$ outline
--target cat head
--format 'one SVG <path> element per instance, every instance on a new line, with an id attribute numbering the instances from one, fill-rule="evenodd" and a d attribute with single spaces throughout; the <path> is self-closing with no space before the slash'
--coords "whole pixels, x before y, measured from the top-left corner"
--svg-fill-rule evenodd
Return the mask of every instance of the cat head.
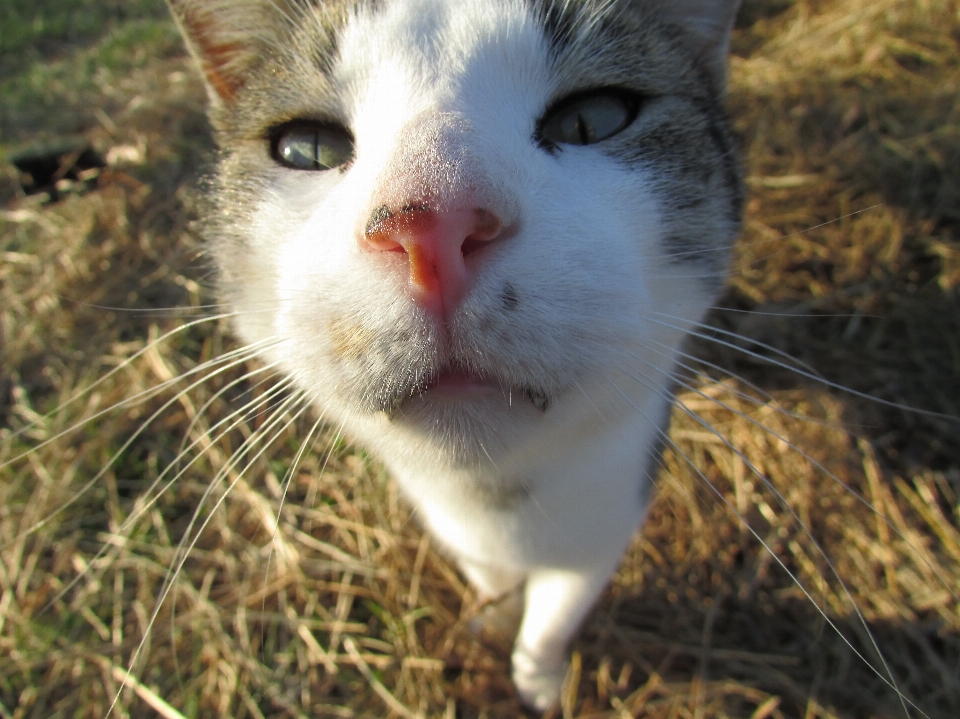
<path id="1" fill-rule="evenodd" d="M 471 454 L 485 441 L 504 448 L 560 414 L 618 392 L 629 405 L 647 390 L 637 373 L 659 387 L 686 322 L 699 320 L 720 289 L 741 209 L 741 178 L 722 108 L 724 58 L 736 0 L 332 0 L 171 0 L 172 9 L 207 81 L 220 156 L 209 233 L 225 299 L 235 312 L 238 333 L 287 371 L 321 409 L 359 434 L 413 436 Z"/>

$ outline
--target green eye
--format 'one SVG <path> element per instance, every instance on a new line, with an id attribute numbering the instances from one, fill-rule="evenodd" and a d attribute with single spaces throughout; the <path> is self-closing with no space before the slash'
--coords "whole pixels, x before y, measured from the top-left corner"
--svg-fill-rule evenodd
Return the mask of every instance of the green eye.
<path id="1" fill-rule="evenodd" d="M 587 95 L 577 94 L 560 101 L 547 112 L 541 121 L 538 130 L 538 139 L 548 144 L 590 145 L 614 136 L 630 125 L 636 117 L 639 109 L 639 101 L 635 98 L 613 91 L 599 91 Z"/>
<path id="2" fill-rule="evenodd" d="M 273 133 L 272 144 L 273 158 L 283 166 L 298 170 L 321 171 L 337 168 L 353 159 L 354 145 L 352 137 L 345 128 L 334 125 L 300 122 L 282 126 Z"/>

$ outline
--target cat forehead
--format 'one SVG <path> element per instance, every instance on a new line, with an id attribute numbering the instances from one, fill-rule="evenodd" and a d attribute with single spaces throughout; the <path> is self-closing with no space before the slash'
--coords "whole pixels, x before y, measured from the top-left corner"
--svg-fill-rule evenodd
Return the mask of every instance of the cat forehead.
<path id="1" fill-rule="evenodd" d="M 475 98 L 482 85 L 494 86 L 509 94 L 511 84 L 523 86 L 523 80 L 542 80 L 548 58 L 548 45 L 525 0 L 459 0 L 455 3 L 445 0 L 394 0 L 376 11 L 360 10 L 343 29 L 338 42 L 334 79 L 341 87 L 346 86 L 360 94 L 374 91 L 380 95 L 403 94 L 409 100 L 415 95 L 428 102 L 463 91 L 463 83 L 469 83 Z"/>
<path id="2" fill-rule="evenodd" d="M 374 89 L 387 103 L 394 97 L 435 101 L 446 93 L 478 98 L 486 87 L 499 86 L 501 99 L 532 91 L 540 104 L 568 93 L 615 85 L 642 95 L 686 94 L 715 96 L 722 85 L 722 51 L 737 0 L 331 0 L 169 0 L 187 39 L 206 76 L 212 100 L 211 117 L 229 141 L 260 136 L 264 129 L 287 120 L 312 117 L 347 122 Z"/>
<path id="3" fill-rule="evenodd" d="M 437 76 L 448 77 L 466 69 L 463 65 L 480 54 L 511 63 L 518 72 L 527 69 L 526 65 L 549 58 L 555 71 L 565 71 L 576 65 L 595 63 L 620 51 L 620 64 L 641 64 L 648 52 L 629 52 L 657 37 L 663 46 L 663 13 L 658 13 L 666 0 L 631 2 L 624 0 L 384 0 L 373 2 L 357 1 L 345 15 L 336 43 L 327 47 L 332 59 L 368 66 L 385 59 L 419 61 L 423 70 L 432 66 Z"/>
<path id="4" fill-rule="evenodd" d="M 444 63 L 446 72 L 457 69 L 450 62 L 456 63 L 486 45 L 509 45 L 520 40 L 535 44 L 541 37 L 533 21 L 535 16 L 530 11 L 530 0 L 395 0 L 380 4 L 359 4 L 341 32 L 337 53 L 342 60 L 375 61 L 391 55 L 414 56 L 432 64 Z"/>
<path id="5" fill-rule="evenodd" d="M 325 47 L 330 58 L 342 57 L 355 39 L 358 45 L 377 49 L 366 58 L 381 55 L 384 50 L 400 48 L 440 60 L 451 60 L 490 44 L 503 44 L 509 50 L 511 42 L 524 41 L 556 59 L 567 59 L 579 63 L 620 52 L 623 63 L 641 66 L 655 53 L 682 56 L 704 66 L 724 60 L 727 37 L 740 0 L 355 0 L 336 4 L 334 10 L 324 1 L 315 6 L 326 18 L 334 18 L 339 37 Z M 557 63 L 554 69 L 563 69 L 563 63 Z"/>
<path id="6" fill-rule="evenodd" d="M 235 66 L 224 65 L 226 72 L 206 73 L 214 86 L 226 75 L 231 92 L 227 103 L 215 102 L 211 111 L 216 127 L 236 139 L 258 135 L 263 129 L 288 120 L 313 117 L 347 123 L 355 121 L 364 108 L 401 115 L 417 111 L 418 106 L 449 104 L 467 95 L 475 101 L 516 96 L 533 87 L 543 87 L 551 51 L 545 0 L 339 0 L 333 3 L 296 1 L 286 5 L 276 2 L 257 4 L 260 14 L 226 17 L 227 9 L 210 13 L 210 26 L 219 32 L 212 52 L 200 47 L 200 59 L 220 60 L 219 47 L 240 48 Z M 208 34 L 204 21 L 183 22 L 189 37 L 204 39 Z M 240 28 L 235 37 L 218 30 L 229 25 Z"/>
<path id="7" fill-rule="evenodd" d="M 337 0 L 333 2 L 315 2 L 312 7 L 329 18 L 338 18 L 340 27 L 367 33 L 374 28 L 380 32 L 379 41 L 387 40 L 391 45 L 400 40 L 407 42 L 420 40 L 434 45 L 439 37 L 449 41 L 468 42 L 484 31 L 502 39 L 506 33 L 535 29 L 555 49 L 565 47 L 576 34 L 587 36 L 590 30 L 607 30 L 626 16 L 662 4 L 665 0 L 539 0 Z M 327 49 L 338 53 L 343 47 L 339 45 Z"/>

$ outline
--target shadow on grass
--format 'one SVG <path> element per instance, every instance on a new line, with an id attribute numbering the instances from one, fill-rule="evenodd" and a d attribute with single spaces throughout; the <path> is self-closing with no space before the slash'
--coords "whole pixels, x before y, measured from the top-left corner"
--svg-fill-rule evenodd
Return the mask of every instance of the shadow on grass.
<path id="1" fill-rule="evenodd" d="M 593 667 L 608 662 L 617 672 L 628 662 L 637 670 L 624 694 L 644 685 L 654 673 L 666 682 L 690 682 L 692 676 L 712 687 L 715 696 L 727 681 L 780 696 L 779 710 L 787 717 L 806 717 L 812 702 L 831 709 L 845 719 L 868 717 L 902 719 L 905 714 L 872 645 L 874 639 L 881 648 L 891 674 L 909 699 L 931 719 L 951 719 L 960 713 L 960 634 L 933 621 L 904 624 L 889 622 L 867 622 L 872 640 L 856 617 L 829 616 L 837 631 L 833 630 L 805 598 L 760 601 L 756 598 L 720 597 L 708 607 L 698 600 L 678 600 L 672 591 L 684 592 L 682 586 L 663 589 L 647 586 L 642 595 L 604 600 L 575 646 L 584 654 L 584 664 Z M 727 700 L 732 716 L 745 716 L 746 706 L 756 707 L 756 698 L 731 693 Z M 883 675 L 883 679 L 870 669 L 861 657 L 868 658 Z M 910 716 L 923 716 L 911 707 Z"/>

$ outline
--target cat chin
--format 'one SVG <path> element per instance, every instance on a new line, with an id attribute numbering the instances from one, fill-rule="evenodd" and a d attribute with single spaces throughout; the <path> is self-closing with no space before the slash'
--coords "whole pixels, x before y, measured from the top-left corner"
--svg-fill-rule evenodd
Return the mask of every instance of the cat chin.
<path id="1" fill-rule="evenodd" d="M 449 389 L 429 390 L 408 398 L 391 411 L 353 412 L 344 425 L 367 446 L 376 447 L 375 453 L 386 459 L 399 454 L 410 454 L 415 464 L 473 475 L 496 474 L 498 466 L 524 450 L 546 423 L 552 422 L 551 411 L 538 408 L 525 392 L 490 384 L 461 391 Z"/>

